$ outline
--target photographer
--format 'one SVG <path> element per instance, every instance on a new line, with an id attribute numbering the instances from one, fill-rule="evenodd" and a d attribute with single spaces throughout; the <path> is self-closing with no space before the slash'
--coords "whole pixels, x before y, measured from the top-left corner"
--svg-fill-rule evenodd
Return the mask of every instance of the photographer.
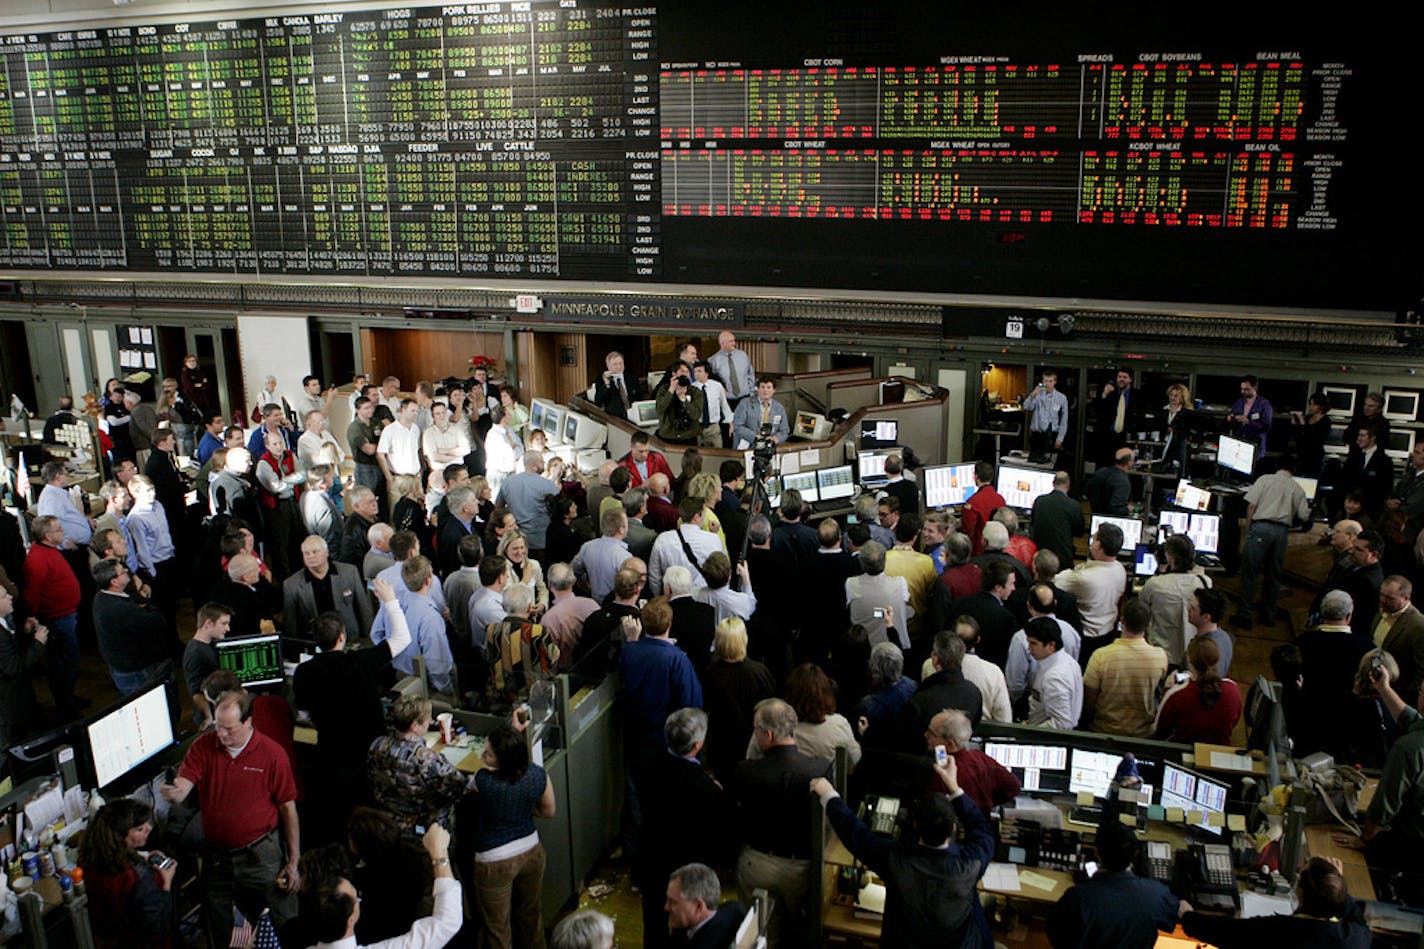
<path id="1" fill-rule="evenodd" d="M 1415 865 L 1419 848 L 1424 842 L 1424 797 L 1420 791 L 1421 779 L 1424 775 L 1424 716 L 1401 695 L 1394 690 L 1390 669 L 1381 660 L 1369 673 L 1388 713 L 1395 719 L 1398 735 L 1386 758 L 1377 791 L 1368 808 L 1362 833 L 1370 866 L 1391 870 L 1403 870 Z M 1408 697 L 1417 703 L 1420 696 L 1416 694 Z"/>
<path id="2" fill-rule="evenodd" d="M 675 444 L 696 445 L 701 433 L 701 424 L 705 403 L 705 393 L 692 385 L 691 370 L 686 362 L 678 361 L 669 366 L 669 385 L 657 392 L 656 403 L 660 421 L 656 433 L 663 441 Z"/>
<path id="3" fill-rule="evenodd" d="M 605 370 L 596 381 L 593 401 L 608 414 L 625 419 L 633 403 L 648 398 L 647 382 L 638 376 L 630 376 L 625 373 L 625 358 L 621 352 L 611 351 L 605 358 Z"/>

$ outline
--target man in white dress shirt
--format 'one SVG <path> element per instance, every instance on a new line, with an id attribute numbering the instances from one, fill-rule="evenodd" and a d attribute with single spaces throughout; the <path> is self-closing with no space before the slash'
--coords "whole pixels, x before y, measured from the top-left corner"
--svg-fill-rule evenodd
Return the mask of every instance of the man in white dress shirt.
<path id="1" fill-rule="evenodd" d="M 505 480 L 519 470 L 524 449 L 518 437 L 506 424 L 506 414 L 502 405 L 492 405 L 488 411 L 492 425 L 485 437 L 485 448 L 486 478 L 493 494 L 497 496 Z"/>
<path id="2" fill-rule="evenodd" d="M 405 399 L 400 404 L 395 423 L 387 426 L 381 433 L 377 447 L 377 461 L 386 479 L 387 485 L 392 485 L 395 476 L 405 474 L 419 478 L 422 472 L 420 433 L 414 422 L 419 407 L 413 399 Z M 390 503 L 393 508 L 400 498 L 392 492 Z"/>
<path id="3" fill-rule="evenodd" d="M 737 348 L 735 334 L 730 331 L 723 331 L 718 336 L 719 351 L 710 355 L 708 361 L 711 367 L 725 387 L 730 400 L 734 406 L 754 391 L 756 386 L 756 376 L 747 353 Z"/>
<path id="4" fill-rule="evenodd" d="M 345 456 L 340 444 L 329 431 L 327 418 L 322 410 L 311 410 L 304 417 L 304 431 L 297 442 L 297 452 L 302 470 L 308 470 L 317 465 L 330 465 L 338 469 Z"/>
<path id="5" fill-rule="evenodd" d="M 703 529 L 705 510 L 702 498 L 683 498 L 680 506 L 681 524 L 675 529 L 662 533 L 655 542 L 648 566 L 648 588 L 654 596 L 662 594 L 662 575 L 667 568 L 676 565 L 687 567 L 692 573 L 695 587 L 706 586 L 701 569 L 712 553 L 722 550 L 719 536 Z"/>
<path id="6" fill-rule="evenodd" d="M 701 421 L 702 429 L 698 444 L 705 447 L 724 447 L 724 427 L 731 424 L 733 411 L 723 384 L 712 375 L 710 364 L 705 361 L 698 361 L 693 367 L 693 385 L 704 391 L 704 409 Z"/>
<path id="7" fill-rule="evenodd" d="M 1039 667 L 1035 677 L 1029 700 L 1028 724 L 1043 725 L 1058 729 L 1075 729 L 1081 716 L 1083 700 L 1082 674 L 1078 662 L 1063 648 L 1061 631 L 1056 621 L 1042 616 L 1029 622 L 1026 629 L 1029 650 Z"/>

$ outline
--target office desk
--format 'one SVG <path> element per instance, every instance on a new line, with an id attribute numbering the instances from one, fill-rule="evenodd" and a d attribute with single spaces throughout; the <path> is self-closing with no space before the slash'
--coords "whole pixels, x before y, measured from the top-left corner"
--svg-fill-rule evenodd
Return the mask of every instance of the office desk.
<path id="1" fill-rule="evenodd" d="M 1344 828 L 1331 824 L 1327 825 L 1311 825 L 1306 828 L 1307 848 L 1312 856 L 1338 859 L 1341 864 L 1341 871 L 1350 894 L 1353 898 L 1373 901 L 1376 896 L 1363 850 L 1338 843 L 1335 838 L 1339 836 L 1348 837 L 1352 836 Z"/>

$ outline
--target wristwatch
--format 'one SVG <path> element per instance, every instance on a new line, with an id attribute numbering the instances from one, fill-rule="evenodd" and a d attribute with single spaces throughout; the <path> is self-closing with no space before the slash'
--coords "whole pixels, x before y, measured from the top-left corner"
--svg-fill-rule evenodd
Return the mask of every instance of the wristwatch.
<path id="1" fill-rule="evenodd" d="M 433 866 L 437 868 L 443 866 L 449 865 L 450 861 L 448 855 L 433 860 Z"/>

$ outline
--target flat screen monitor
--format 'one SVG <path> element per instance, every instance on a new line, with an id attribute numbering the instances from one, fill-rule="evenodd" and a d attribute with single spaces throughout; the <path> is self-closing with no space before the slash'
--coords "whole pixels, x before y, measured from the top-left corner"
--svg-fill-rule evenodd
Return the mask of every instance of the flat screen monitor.
<path id="1" fill-rule="evenodd" d="M 855 492 L 855 486 L 852 468 L 849 464 L 816 470 L 816 476 L 818 493 L 821 501 L 851 498 Z"/>
<path id="2" fill-rule="evenodd" d="M 963 504 L 976 492 L 974 479 L 975 463 L 966 464 L 927 467 L 920 470 L 919 474 L 924 483 L 926 508 L 934 508 Z"/>
<path id="3" fill-rule="evenodd" d="M 885 471 L 886 460 L 893 454 L 900 455 L 898 450 L 883 449 L 871 451 L 857 451 L 857 469 L 860 483 L 864 486 L 871 487 L 882 485 L 888 482 L 889 478 Z"/>
<path id="4" fill-rule="evenodd" d="M 801 495 L 803 501 L 810 503 L 816 502 L 819 498 L 817 486 L 817 476 L 815 471 L 802 471 L 792 474 L 782 474 L 781 479 L 783 490 L 797 490 Z"/>
<path id="5" fill-rule="evenodd" d="M 1040 496 L 1052 491 L 1055 472 L 1044 470 L 1003 465 L 998 468 L 997 490 L 1004 499 L 1008 506 L 1025 510 L 1031 509 L 1035 500 Z"/>
<path id="6" fill-rule="evenodd" d="M 1346 444 L 1345 438 L 1347 426 L 1343 425 L 1332 425 L 1326 437 L 1325 448 L 1327 452 L 1338 453 L 1347 453 L 1350 446 Z"/>
<path id="7" fill-rule="evenodd" d="M 165 682 L 161 682 L 125 700 L 115 708 L 90 720 L 86 727 L 86 735 L 95 774 L 95 785 L 101 789 L 111 787 L 140 765 L 174 745 L 173 721 Z"/>
<path id="8" fill-rule="evenodd" d="M 558 446 L 564 444 L 563 433 L 563 425 L 564 409 L 559 406 L 546 407 L 544 414 L 545 425 L 543 429 L 546 435 L 547 445 Z"/>
<path id="9" fill-rule="evenodd" d="M 1408 422 L 1414 422 L 1418 415 L 1420 399 L 1420 392 L 1385 389 L 1382 393 L 1385 401 L 1382 413 L 1384 417 L 1393 421 Z"/>
<path id="10" fill-rule="evenodd" d="M 898 444 L 898 421 L 894 419 L 881 418 L 875 419 L 861 419 L 860 428 L 860 447 L 864 449 L 871 449 L 892 447 Z"/>
<path id="11" fill-rule="evenodd" d="M 1112 752 L 1073 748 L 1071 755 L 1069 770 L 1069 793 L 1091 793 L 1096 798 L 1107 799 L 1111 785 L 1123 760 L 1123 756 Z M 1138 758 L 1136 762 L 1138 773 L 1143 782 L 1140 790 L 1148 795 L 1149 800 L 1154 787 L 1151 782 L 1155 779 L 1155 763 Z"/>
<path id="12" fill-rule="evenodd" d="M 1209 509 L 1212 498 L 1211 491 L 1197 487 L 1184 479 L 1179 482 L 1173 503 L 1178 507 L 1186 509 L 1205 512 Z"/>
<path id="13" fill-rule="evenodd" d="M 1015 774 L 1020 780 L 1023 790 L 1033 792 L 1039 791 L 1066 792 L 1069 781 L 1068 768 L 1069 750 L 1066 746 L 1038 745 L 999 740 L 985 741 L 984 753 Z"/>
<path id="14" fill-rule="evenodd" d="M 1351 387 L 1323 386 L 1319 391 L 1327 400 L 1330 407 L 1328 413 L 1330 417 L 1347 419 L 1354 416 L 1357 390 Z"/>
<path id="15" fill-rule="evenodd" d="M 1136 546 L 1134 554 L 1134 572 L 1137 577 L 1150 577 L 1156 574 L 1158 567 L 1158 562 L 1153 547 L 1149 545 L 1140 543 Z"/>
<path id="16" fill-rule="evenodd" d="M 656 426 L 660 421 L 655 399 L 634 402 L 629 412 L 630 420 L 639 427 Z"/>
<path id="17" fill-rule="evenodd" d="M 1206 816 L 1208 812 L 1225 814 L 1229 787 L 1177 765 L 1164 764 L 1159 804 L 1165 807 L 1176 807 L 1188 812 L 1202 812 L 1202 819 L 1195 826 L 1212 834 L 1221 835 L 1226 828 L 1211 826 Z"/>
<path id="18" fill-rule="evenodd" d="M 220 668 L 227 669 L 235 674 L 244 687 L 282 683 L 284 676 L 282 661 L 280 635 L 270 634 L 220 640 L 215 644 Z"/>
<path id="19" fill-rule="evenodd" d="M 1159 514 L 1159 527 L 1170 527 L 1173 534 L 1186 534 L 1191 540 L 1197 552 L 1216 554 L 1219 549 L 1220 515 L 1192 513 L 1177 511 L 1164 511 Z M 1159 536 L 1159 543 L 1166 538 Z"/>
<path id="20" fill-rule="evenodd" d="M 1141 541 L 1143 524 L 1140 519 L 1102 515 L 1093 515 L 1090 524 L 1090 536 L 1095 535 L 1099 527 L 1105 523 L 1110 523 L 1119 527 L 1123 533 L 1123 545 L 1119 555 L 1129 555 Z"/>
<path id="21" fill-rule="evenodd" d="M 1249 476 L 1252 472 L 1256 456 L 1257 444 L 1222 434 L 1219 439 L 1217 462 L 1221 467 Z"/>
<path id="22" fill-rule="evenodd" d="M 1319 481 L 1315 478 L 1311 478 L 1296 476 L 1293 479 L 1302 489 L 1308 501 L 1314 501 L 1317 495 Z"/>

